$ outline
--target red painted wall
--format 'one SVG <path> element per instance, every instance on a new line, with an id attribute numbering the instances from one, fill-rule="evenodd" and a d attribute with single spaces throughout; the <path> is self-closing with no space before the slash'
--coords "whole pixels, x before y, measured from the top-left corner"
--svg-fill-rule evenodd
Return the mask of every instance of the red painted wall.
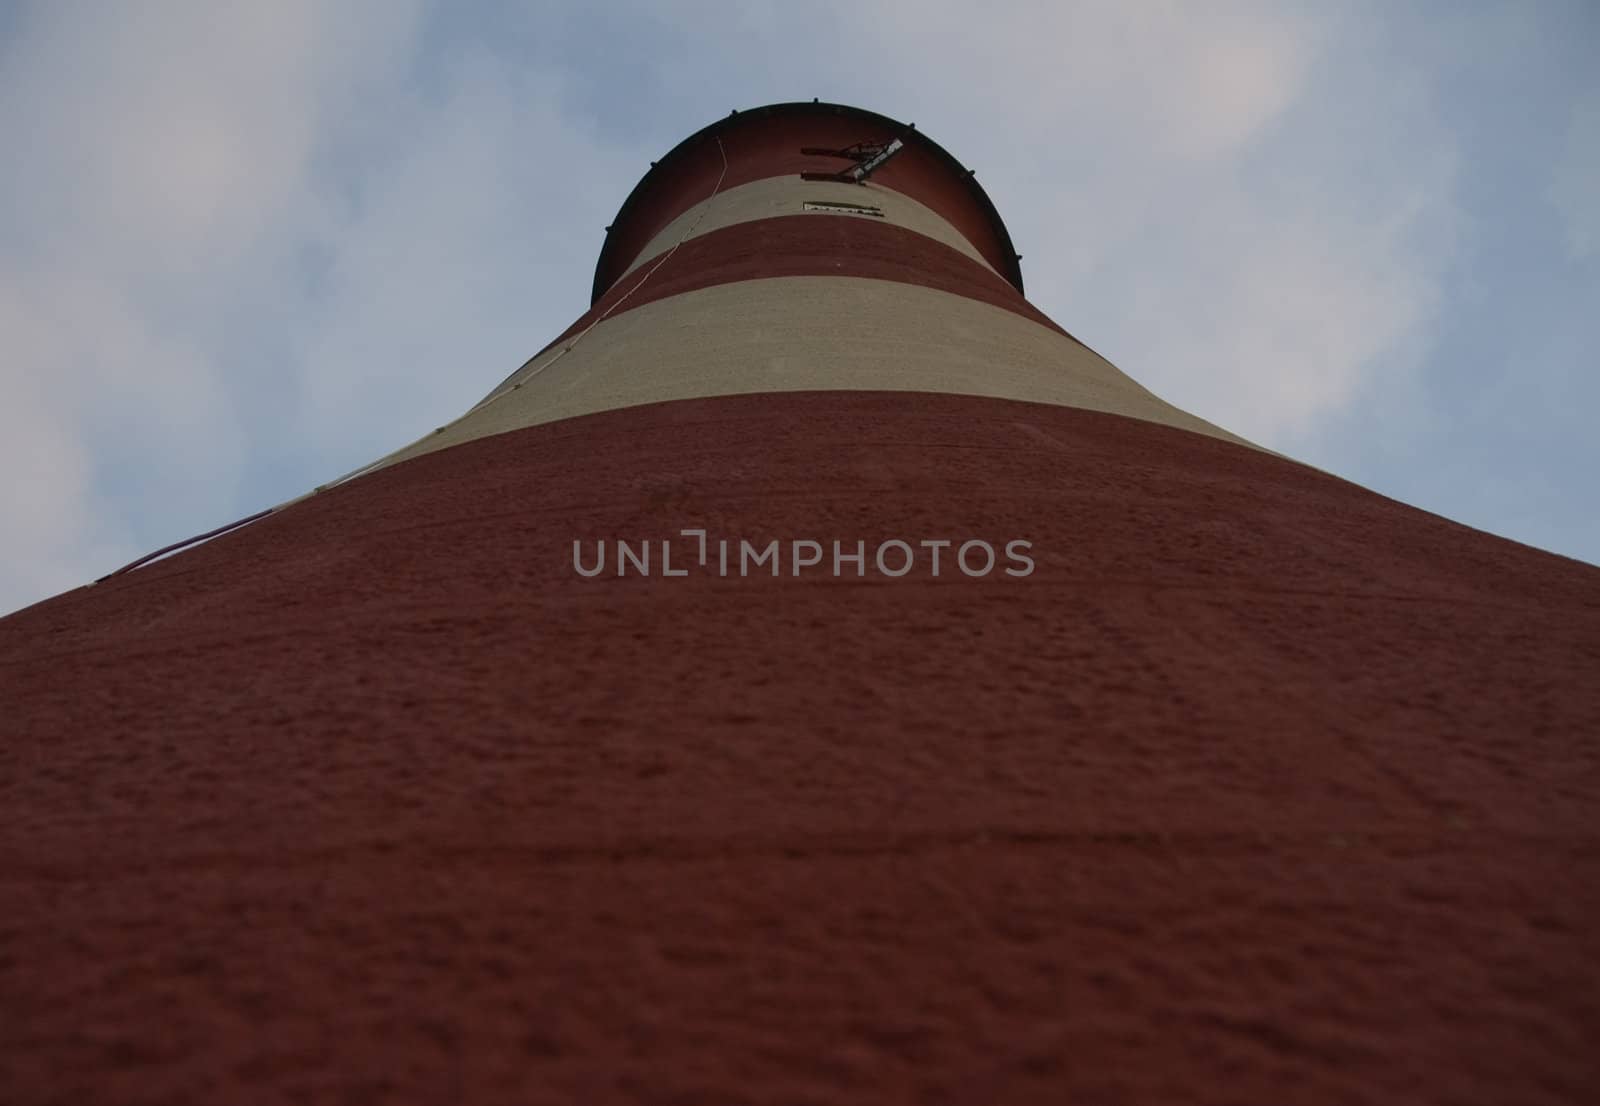
<path id="1" fill-rule="evenodd" d="M 999 400 L 897 393 L 814 393 L 699 400 L 617 411 L 480 440 L 374 473 L 178 556 L 0 620 L 0 1082 L 6 1102 L 451 1101 L 490 1102 L 1584 1102 L 1600 1084 L 1600 950 L 1595 788 L 1600 758 L 1600 570 L 1463 528 L 1274 456 L 1131 419 Z M 1038 567 L 1030 578 L 579 578 L 570 565 L 572 540 L 662 538 L 695 524 L 732 538 L 1029 538 Z"/>

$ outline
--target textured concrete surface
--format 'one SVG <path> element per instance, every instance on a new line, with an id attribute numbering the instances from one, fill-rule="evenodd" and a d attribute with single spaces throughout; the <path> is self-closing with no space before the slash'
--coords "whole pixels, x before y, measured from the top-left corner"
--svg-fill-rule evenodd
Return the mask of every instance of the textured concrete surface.
<path id="1" fill-rule="evenodd" d="M 994 272 L 982 255 L 941 216 L 914 200 L 872 181 L 857 185 L 803 180 L 793 174 L 751 182 L 723 191 L 685 211 L 665 227 L 644 248 L 627 271 L 631 272 L 688 238 L 747 222 L 798 215 L 826 218 L 867 218 L 916 232 L 957 250 Z M 881 217 L 805 211 L 804 204 L 809 200 L 874 206 L 882 212 Z"/>
<path id="2" fill-rule="evenodd" d="M 821 391 L 641 406 L 485 438 L 381 471 L 180 555 L 0 620 L 0 1098 L 9 1104 L 289 1102 L 1592 1103 L 1600 1086 L 1600 841 L 1600 570 L 1466 529 L 1260 451 L 1142 421 L 1065 407 L 956 396 Z M 1029 538 L 1038 567 L 1031 577 L 578 578 L 572 540 L 665 538 L 690 525 L 732 538 Z"/>

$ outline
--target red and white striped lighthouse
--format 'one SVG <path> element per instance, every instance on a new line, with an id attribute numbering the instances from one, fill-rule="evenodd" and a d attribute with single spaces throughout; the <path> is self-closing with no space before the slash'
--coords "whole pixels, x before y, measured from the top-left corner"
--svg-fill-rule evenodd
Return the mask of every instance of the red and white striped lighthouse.
<path id="1" fill-rule="evenodd" d="M 644 176 L 607 232 L 590 311 L 457 420 L 351 476 L 221 537 L 1 619 L 0 1099 L 58 1101 L 1335 1101 L 1578 1102 L 1600 1083 L 1588 1041 L 1600 1030 L 1595 824 L 1600 745 L 1600 570 L 1461 527 L 1261 449 L 1152 395 L 1027 302 L 1010 234 L 970 171 L 916 128 L 855 108 L 811 102 L 736 113 L 687 138 Z"/>

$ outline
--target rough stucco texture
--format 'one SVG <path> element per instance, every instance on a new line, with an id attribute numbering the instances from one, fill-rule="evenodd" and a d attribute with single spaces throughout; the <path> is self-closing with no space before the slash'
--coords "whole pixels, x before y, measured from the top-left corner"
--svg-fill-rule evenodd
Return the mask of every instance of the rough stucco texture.
<path id="1" fill-rule="evenodd" d="M 837 392 L 697 400 L 621 410 L 482 439 L 359 479 L 192 551 L 0 620 L 0 1098 L 7 1103 L 304 1102 L 1045 1103 L 1068 1102 L 1477 1103 L 1594 1102 L 1600 1082 L 1600 881 L 1595 800 L 1600 748 L 1600 570 L 1466 529 L 1257 450 L 1116 416 L 988 398 Z M 665 538 L 694 525 L 731 538 L 1025 538 L 1035 543 L 1033 576 L 863 578 L 578 578 L 572 540 Z"/>

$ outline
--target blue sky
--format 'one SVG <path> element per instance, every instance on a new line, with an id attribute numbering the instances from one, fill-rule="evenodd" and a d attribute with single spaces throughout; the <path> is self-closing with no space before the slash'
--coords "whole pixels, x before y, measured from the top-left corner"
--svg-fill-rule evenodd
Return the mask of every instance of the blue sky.
<path id="1" fill-rule="evenodd" d="M 910 120 L 977 170 L 1021 249 L 1029 296 L 1040 308 L 1162 396 L 1264 444 L 1417 506 L 1534 545 L 1600 563 L 1597 343 L 1600 318 L 1600 6 L 1582 1 L 1420 4 L 958 3 L 918 0 L 782 3 L 424 3 L 419 0 L 93 3 L 0 4 L 0 122 L 9 164 L 0 178 L 0 458 L 1 612 L 86 581 L 150 549 L 294 496 L 457 415 L 584 310 L 602 230 L 649 161 L 728 109 L 819 96 Z"/>

